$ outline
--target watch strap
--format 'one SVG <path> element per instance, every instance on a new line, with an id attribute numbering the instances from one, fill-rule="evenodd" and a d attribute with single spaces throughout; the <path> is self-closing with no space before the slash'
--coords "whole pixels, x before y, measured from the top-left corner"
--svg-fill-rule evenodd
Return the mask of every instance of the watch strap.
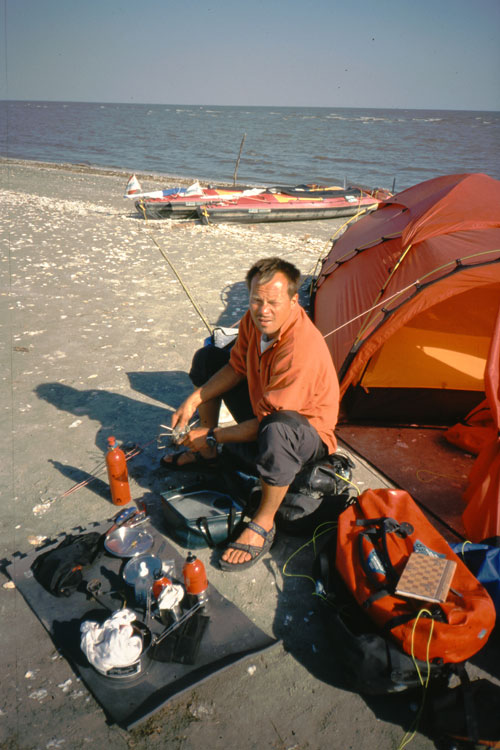
<path id="1" fill-rule="evenodd" d="M 215 436 L 214 431 L 215 428 L 210 428 L 206 436 L 206 442 L 217 445 L 217 440 Z"/>

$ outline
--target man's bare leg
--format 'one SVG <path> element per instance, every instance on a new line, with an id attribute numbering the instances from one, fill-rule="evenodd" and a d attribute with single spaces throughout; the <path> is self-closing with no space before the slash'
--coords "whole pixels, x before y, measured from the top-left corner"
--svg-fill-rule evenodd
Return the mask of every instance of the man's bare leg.
<path id="1" fill-rule="evenodd" d="M 257 512 L 252 520 L 267 531 L 272 529 L 274 522 L 274 518 L 279 507 L 288 490 L 288 486 L 272 486 L 267 484 L 261 480 L 262 496 Z M 247 552 L 240 550 L 234 549 L 229 546 L 222 556 L 222 560 L 235 564 L 239 564 L 251 560 L 251 555 Z M 247 527 L 237 539 L 238 543 L 253 545 L 259 547 L 263 546 L 264 542 L 264 538 Z"/>
<path id="2" fill-rule="evenodd" d="M 198 405 L 198 412 L 200 420 L 200 426 L 208 428 L 216 427 L 218 424 L 221 402 L 221 398 L 215 398 Z"/>

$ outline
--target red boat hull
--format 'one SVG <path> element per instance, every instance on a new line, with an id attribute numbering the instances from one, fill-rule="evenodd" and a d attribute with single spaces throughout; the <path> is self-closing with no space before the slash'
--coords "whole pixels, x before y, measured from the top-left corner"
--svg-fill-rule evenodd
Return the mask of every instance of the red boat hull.
<path id="1" fill-rule="evenodd" d="M 322 188 L 298 187 L 267 190 L 255 195 L 235 195 L 235 191 L 228 190 L 228 197 L 224 198 L 215 191 L 206 191 L 205 195 L 193 196 L 187 200 L 185 196 L 141 200 L 136 202 L 137 209 L 148 218 L 189 219 L 200 219 L 206 223 L 250 223 L 328 219 L 353 216 L 360 212 L 373 210 L 390 195 L 387 191 L 367 191 L 357 188 Z"/>

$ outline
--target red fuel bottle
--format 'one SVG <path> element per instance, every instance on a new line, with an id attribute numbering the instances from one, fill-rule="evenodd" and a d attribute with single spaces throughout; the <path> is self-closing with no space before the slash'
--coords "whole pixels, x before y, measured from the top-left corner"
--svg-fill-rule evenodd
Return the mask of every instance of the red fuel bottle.
<path id="1" fill-rule="evenodd" d="M 186 592 L 201 598 L 200 595 L 204 594 L 208 586 L 208 581 L 204 565 L 202 561 L 195 557 L 193 553 L 189 552 L 183 568 L 183 576 Z"/>
<path id="2" fill-rule="evenodd" d="M 112 503 L 119 506 L 127 504 L 131 499 L 126 460 L 124 452 L 116 445 L 115 437 L 111 435 L 108 439 L 108 452 L 106 455 L 106 462 L 111 493 Z"/>
<path id="3" fill-rule="evenodd" d="M 170 579 L 165 576 L 161 576 L 161 572 L 159 572 L 153 583 L 152 590 L 153 595 L 155 599 L 158 599 L 163 589 L 172 584 Z"/>

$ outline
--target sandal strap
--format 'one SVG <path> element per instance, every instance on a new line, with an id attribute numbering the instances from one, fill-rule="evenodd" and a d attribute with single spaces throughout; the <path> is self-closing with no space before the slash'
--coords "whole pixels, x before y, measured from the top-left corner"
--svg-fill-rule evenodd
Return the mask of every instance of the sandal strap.
<path id="1" fill-rule="evenodd" d="M 253 545 L 237 542 L 233 542 L 227 545 L 227 549 L 233 549 L 240 550 L 246 552 L 252 556 L 252 557 L 261 552 L 264 548 Z"/>
<path id="2" fill-rule="evenodd" d="M 257 523 L 253 521 L 248 521 L 247 527 L 259 535 L 264 538 L 265 542 L 272 535 L 274 534 L 274 529 L 275 529 L 274 525 L 269 531 L 267 531 Z"/>

